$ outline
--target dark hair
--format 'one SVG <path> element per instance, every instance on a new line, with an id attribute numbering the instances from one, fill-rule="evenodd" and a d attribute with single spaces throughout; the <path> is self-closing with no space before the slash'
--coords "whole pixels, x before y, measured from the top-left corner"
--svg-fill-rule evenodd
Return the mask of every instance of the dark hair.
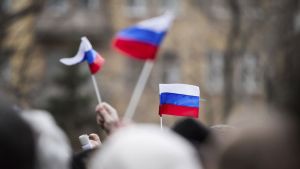
<path id="1" fill-rule="evenodd" d="M 219 156 L 219 146 L 214 135 L 210 128 L 206 127 L 205 125 L 200 122 L 195 120 L 195 119 L 188 118 L 180 121 L 175 124 L 172 129 L 178 134 L 180 135 L 193 145 L 198 154 L 198 156 L 204 168 L 216 169 L 217 165 L 217 161 Z"/>
<path id="2" fill-rule="evenodd" d="M 31 169 L 35 168 L 35 148 L 33 131 L 30 127 L 11 106 L 1 103 L 0 108 L 0 168 L 7 169 Z"/>
<path id="3" fill-rule="evenodd" d="M 87 164 L 89 160 L 90 156 L 92 156 L 92 154 L 98 149 L 87 149 L 89 150 L 84 150 L 80 152 L 73 155 L 72 162 L 72 169 L 85 169 L 87 168 Z"/>
<path id="4" fill-rule="evenodd" d="M 205 143 L 208 138 L 210 134 L 210 130 L 205 126 L 201 123 L 195 120 L 190 118 L 186 118 L 177 122 L 173 127 L 172 129 L 178 134 L 185 138 L 186 139 L 191 143 L 194 145 L 199 146 L 197 145 L 201 144 Z"/>

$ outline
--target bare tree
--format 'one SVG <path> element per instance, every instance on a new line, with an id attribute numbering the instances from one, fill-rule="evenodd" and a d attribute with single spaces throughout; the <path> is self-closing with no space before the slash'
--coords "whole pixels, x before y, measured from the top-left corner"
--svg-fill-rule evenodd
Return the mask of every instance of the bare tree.
<path id="1" fill-rule="evenodd" d="M 0 49 L 0 65 L 9 57 L 2 57 L 14 51 L 12 50 L 14 49 L 8 49 L 4 47 L 3 48 L 3 43 L 7 34 L 7 31 L 10 26 L 10 25 L 26 16 L 30 14 L 35 14 L 39 12 L 43 5 L 44 1 L 45 0 L 33 0 L 32 2 L 25 7 L 19 10 L 14 12 L 10 11 L 9 12 L 5 10 L 4 11 L 5 5 L 5 1 L 1 1 L 0 4 Z"/>
<path id="2" fill-rule="evenodd" d="M 18 80 L 13 85 L 10 81 L 6 81 L 2 79 L 3 83 L 4 90 L 14 94 L 18 101 L 22 102 L 27 99 L 28 101 L 28 95 L 27 88 L 29 83 L 36 81 L 34 77 L 28 76 L 29 68 L 33 66 L 30 64 L 36 60 L 31 57 L 35 54 L 33 49 L 35 45 L 27 42 L 22 42 L 23 44 L 26 43 L 27 48 L 21 48 L 19 49 L 18 45 L 8 45 L 4 45 L 4 42 L 9 38 L 11 34 L 18 34 L 14 32 L 12 28 L 14 24 L 20 21 L 24 18 L 30 15 L 34 17 L 38 14 L 43 5 L 44 0 L 34 0 L 29 3 L 24 5 L 24 7 L 16 11 L 10 7 L 5 6 L 5 1 L 0 1 L 0 33 L 1 37 L 0 42 L 0 68 L 3 68 L 3 64 L 14 56 L 17 56 L 21 63 L 18 69 L 14 70 L 14 73 L 18 75 Z M 32 28 L 27 27 L 21 29 L 26 32 L 26 35 L 32 32 L 27 32 L 28 31 L 33 31 Z M 17 35 L 17 37 L 23 37 L 25 34 L 21 35 Z M 18 44 L 18 42 L 14 43 Z"/>
<path id="3" fill-rule="evenodd" d="M 224 96 L 223 103 L 223 119 L 226 120 L 233 106 L 234 102 L 233 76 L 234 68 L 234 61 L 237 54 L 236 44 L 238 41 L 241 31 L 241 15 L 240 6 L 238 0 L 228 0 L 228 5 L 231 16 L 231 20 L 230 27 L 226 44 L 227 45 L 224 54 L 224 91 L 223 98 Z"/>
<path id="4" fill-rule="evenodd" d="M 300 94 L 299 85 L 300 87 L 300 74 L 299 76 L 300 68 L 299 48 L 300 42 L 300 35 L 299 28 L 296 28 L 297 23 L 297 17 L 299 17 L 299 0 L 281 0 L 277 2 L 277 6 L 273 7 L 274 15 L 277 15 L 275 23 L 273 23 L 273 35 L 276 36 L 276 42 L 270 49 L 270 53 L 268 57 L 270 63 L 268 67 L 266 85 L 267 94 L 269 103 L 280 110 L 291 113 L 295 117 L 299 120 L 300 114 L 299 98 Z"/>

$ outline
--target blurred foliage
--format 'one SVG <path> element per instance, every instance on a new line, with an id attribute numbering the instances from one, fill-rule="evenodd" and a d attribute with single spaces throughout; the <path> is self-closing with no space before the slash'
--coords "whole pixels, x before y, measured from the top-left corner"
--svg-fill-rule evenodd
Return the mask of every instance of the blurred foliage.
<path id="1" fill-rule="evenodd" d="M 86 110 L 87 107 L 91 107 L 89 105 L 91 98 L 87 95 L 82 95 L 80 92 L 82 85 L 84 85 L 89 77 L 86 75 L 82 75 L 79 71 L 79 70 L 78 66 L 63 66 L 63 69 L 62 74 L 58 75 L 53 80 L 54 83 L 60 91 L 60 95 L 49 98 L 48 103 L 48 110 L 53 113 L 54 116 L 57 117 L 58 122 L 63 126 L 66 125 L 64 121 L 60 120 L 67 118 L 65 117 L 70 117 L 78 115 Z"/>
<path id="2" fill-rule="evenodd" d="M 97 126 L 95 122 L 95 116 L 92 112 L 90 102 L 91 104 L 91 98 L 88 93 L 82 93 L 82 88 L 90 78 L 88 74 L 84 74 L 80 72 L 79 66 L 68 66 L 62 65 L 62 73 L 53 78 L 53 82 L 60 94 L 52 96 L 48 99 L 46 109 L 51 112 L 54 117 L 59 125 L 63 128 L 69 137 L 73 146 L 78 149 L 79 147 L 78 136 L 85 133 L 82 133 L 82 131 L 87 132 L 94 132 L 97 130 Z"/>

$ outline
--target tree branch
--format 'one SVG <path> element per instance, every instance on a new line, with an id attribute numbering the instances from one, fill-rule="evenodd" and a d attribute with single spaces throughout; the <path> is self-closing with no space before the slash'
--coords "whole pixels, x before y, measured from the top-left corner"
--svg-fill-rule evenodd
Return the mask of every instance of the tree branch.
<path id="1" fill-rule="evenodd" d="M 37 0 L 26 7 L 16 12 L 15 13 L 2 15 L 0 22 L 0 25 L 6 26 L 12 23 L 16 20 L 23 17 L 27 16 L 29 14 L 33 14 L 39 12 L 42 7 L 44 3 L 44 0 Z"/>
<path id="2" fill-rule="evenodd" d="M 236 54 L 236 52 L 235 45 L 239 37 L 241 29 L 241 16 L 240 5 L 239 5 L 237 0 L 228 0 L 228 3 L 231 14 L 231 25 L 229 33 L 228 32 L 227 46 L 224 53 L 224 84 L 223 105 L 223 120 L 225 121 L 229 115 L 234 103 L 234 95 L 233 82 L 234 62 Z"/>

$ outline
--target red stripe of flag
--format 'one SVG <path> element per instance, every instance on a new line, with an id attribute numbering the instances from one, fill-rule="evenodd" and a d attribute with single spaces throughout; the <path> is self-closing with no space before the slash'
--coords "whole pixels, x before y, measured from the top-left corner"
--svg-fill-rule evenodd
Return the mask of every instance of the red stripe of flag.
<path id="1" fill-rule="evenodd" d="M 146 60 L 151 59 L 149 60 L 154 60 L 155 58 L 158 47 L 151 44 L 146 43 L 142 42 L 139 42 L 131 40 L 119 39 L 118 38 L 114 40 L 113 45 L 118 51 L 136 59 Z"/>
<path id="2" fill-rule="evenodd" d="M 103 58 L 98 54 L 97 54 L 93 63 L 91 64 L 89 64 L 90 72 L 93 74 L 97 73 L 100 69 L 101 71 L 102 65 L 103 65 L 105 61 L 104 58 Z"/>
<path id="3" fill-rule="evenodd" d="M 187 116 L 191 117 L 198 118 L 199 113 L 199 109 L 196 107 L 179 106 L 171 104 L 163 104 L 159 106 L 159 113 L 160 115 L 164 114 L 168 115 L 183 116 Z"/>

